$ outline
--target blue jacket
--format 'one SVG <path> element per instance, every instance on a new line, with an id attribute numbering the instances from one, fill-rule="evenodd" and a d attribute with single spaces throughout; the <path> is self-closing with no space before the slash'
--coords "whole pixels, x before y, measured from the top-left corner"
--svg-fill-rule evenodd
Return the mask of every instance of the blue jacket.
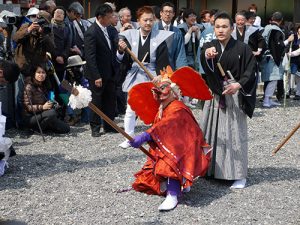
<path id="1" fill-rule="evenodd" d="M 169 42 L 167 41 L 169 56 L 169 60 L 172 68 L 174 70 L 184 66 L 187 66 L 187 62 L 185 50 L 184 45 L 183 37 L 181 31 L 176 27 L 174 27 L 171 23 L 170 27 L 169 31 L 170 31 L 174 32 L 173 39 L 172 37 L 172 42 Z M 159 22 L 154 24 L 153 29 L 154 30 L 164 30 L 163 26 L 161 21 Z"/>

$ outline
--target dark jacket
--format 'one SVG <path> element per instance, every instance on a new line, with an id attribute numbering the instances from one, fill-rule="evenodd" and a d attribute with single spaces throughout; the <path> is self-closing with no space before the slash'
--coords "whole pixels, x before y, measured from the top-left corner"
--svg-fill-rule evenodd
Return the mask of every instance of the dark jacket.
<path id="1" fill-rule="evenodd" d="M 93 81 L 102 78 L 104 82 L 111 79 L 116 80 L 117 76 L 118 68 L 119 64 L 117 61 L 116 53 L 117 49 L 118 33 L 116 29 L 111 26 L 107 27 L 107 30 L 109 37 L 111 45 L 111 50 L 109 47 L 106 39 L 103 32 L 99 26 L 95 21 L 88 29 L 85 33 L 84 43 L 85 49 L 86 68 L 85 74 L 86 78 Z"/>
<path id="2" fill-rule="evenodd" d="M 17 64 L 18 64 L 20 68 L 22 73 L 26 76 L 30 76 L 30 68 L 32 64 L 43 64 L 47 62 L 46 52 L 50 52 L 51 56 L 55 56 L 55 50 L 54 46 L 53 33 L 47 34 L 36 34 L 28 33 L 27 31 L 29 24 L 25 22 L 20 28 L 14 35 L 13 40 L 17 43 L 17 47 L 15 55 L 15 60 Z"/>
<path id="3" fill-rule="evenodd" d="M 23 103 L 25 116 L 34 112 L 38 113 L 43 111 L 43 106 L 46 102 L 47 100 L 46 95 L 47 97 L 47 90 L 43 84 L 42 85 L 37 83 L 32 77 L 27 77 L 25 81 L 25 87 L 23 97 Z"/>

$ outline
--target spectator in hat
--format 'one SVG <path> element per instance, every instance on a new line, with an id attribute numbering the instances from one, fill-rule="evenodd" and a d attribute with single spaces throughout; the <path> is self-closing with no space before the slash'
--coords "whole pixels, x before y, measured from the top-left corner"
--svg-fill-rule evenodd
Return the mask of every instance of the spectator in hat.
<path id="1" fill-rule="evenodd" d="M 26 15 L 27 18 L 32 22 L 38 21 L 37 20 L 37 16 L 39 12 L 39 9 L 35 8 L 37 7 L 33 7 L 29 9 Z"/>
<path id="2" fill-rule="evenodd" d="M 66 74 L 64 78 L 66 80 L 71 84 L 76 86 L 80 85 L 83 87 L 88 88 L 88 80 L 84 77 L 83 68 L 83 67 L 86 63 L 86 61 L 82 61 L 82 58 L 78 55 L 73 55 L 75 56 L 70 56 L 68 59 L 68 64 L 66 67 Z M 67 106 L 67 114 L 65 118 L 65 121 L 70 125 L 74 125 L 81 120 L 81 122 L 89 123 L 89 110 L 87 107 L 80 110 L 80 109 L 73 110 L 70 106 Z"/>

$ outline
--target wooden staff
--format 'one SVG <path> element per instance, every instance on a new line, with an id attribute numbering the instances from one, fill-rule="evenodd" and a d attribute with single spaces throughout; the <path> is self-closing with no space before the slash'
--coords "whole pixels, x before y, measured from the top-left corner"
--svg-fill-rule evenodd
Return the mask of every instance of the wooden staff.
<path id="1" fill-rule="evenodd" d="M 134 139 L 129 135 L 122 129 L 113 121 L 103 113 L 100 109 L 96 107 L 93 103 L 89 102 L 88 106 L 98 115 L 106 122 L 117 131 L 130 141 Z M 62 87 L 74 95 L 77 96 L 79 93 L 77 89 L 72 87 L 66 80 L 63 80 L 61 83 Z M 156 161 L 155 160 L 154 156 L 149 153 L 146 149 L 141 146 L 139 149 L 154 161 Z"/>
<path id="2" fill-rule="evenodd" d="M 295 127 L 293 129 L 283 141 L 273 150 L 272 155 L 273 157 L 281 148 L 293 135 L 300 127 L 300 123 Z"/>

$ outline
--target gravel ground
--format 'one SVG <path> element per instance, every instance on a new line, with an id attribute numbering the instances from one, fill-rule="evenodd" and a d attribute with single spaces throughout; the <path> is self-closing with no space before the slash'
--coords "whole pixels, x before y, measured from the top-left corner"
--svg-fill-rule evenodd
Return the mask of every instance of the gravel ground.
<path id="1" fill-rule="evenodd" d="M 203 179 L 198 179 L 192 188 L 191 192 L 184 195 L 176 209 L 166 213 L 159 213 L 157 208 L 164 198 L 156 196 L 151 196 L 133 191 L 118 193 L 118 191 L 129 187 L 133 180 L 133 174 L 141 168 L 145 160 L 143 153 L 131 148 L 124 150 L 116 147 L 124 138 L 119 134 L 106 134 L 98 138 L 91 138 L 89 126 L 85 125 L 73 127 L 69 135 L 47 135 L 45 144 L 38 134 L 29 135 L 15 130 L 9 130 L 8 135 L 13 139 L 18 155 L 10 159 L 10 167 L 5 175 L 0 178 L 0 192 L 1 196 L 0 211 L 0 224 L 110 224 L 275 224 L 300 224 L 299 204 L 300 200 L 300 129 L 274 157 L 269 156 L 272 151 L 300 120 L 300 101 L 288 100 L 287 109 L 280 108 L 262 109 L 259 102 L 253 118 L 248 120 L 249 126 L 249 168 L 247 188 L 234 191 L 229 189 L 231 182 Z M 198 120 L 199 109 L 194 109 L 194 113 Z M 140 131 L 145 130 L 145 126 L 139 125 Z"/>

